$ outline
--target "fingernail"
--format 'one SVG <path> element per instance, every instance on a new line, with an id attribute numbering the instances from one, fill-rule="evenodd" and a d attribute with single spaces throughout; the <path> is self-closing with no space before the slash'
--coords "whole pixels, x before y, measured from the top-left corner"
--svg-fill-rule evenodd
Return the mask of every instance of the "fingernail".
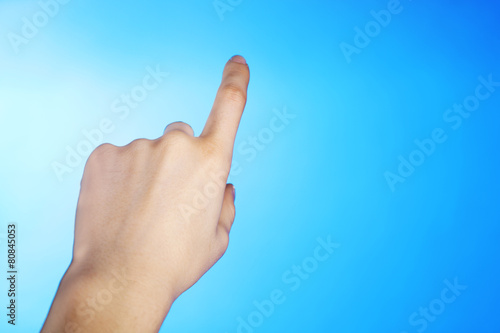
<path id="1" fill-rule="evenodd" d="M 245 58 L 241 56 L 237 55 L 233 56 L 230 60 L 230 61 L 242 64 L 247 64 Z"/>
<path id="2" fill-rule="evenodd" d="M 233 186 L 232 192 L 233 194 L 233 202 L 235 199 L 236 194 L 234 184 Z"/>

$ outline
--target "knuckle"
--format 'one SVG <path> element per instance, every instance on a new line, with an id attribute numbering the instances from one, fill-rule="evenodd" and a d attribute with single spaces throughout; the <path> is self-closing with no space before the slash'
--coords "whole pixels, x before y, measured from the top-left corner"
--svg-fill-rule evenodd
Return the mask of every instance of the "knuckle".
<path id="1" fill-rule="evenodd" d="M 122 161 L 123 165 L 122 166 L 126 168 L 128 164 L 128 166 L 140 164 L 140 161 L 147 159 L 152 150 L 153 146 L 153 141 L 146 139 L 143 138 L 134 140 L 122 148 L 122 153 L 124 160 Z"/>
<path id="2" fill-rule="evenodd" d="M 160 139 L 159 139 L 162 144 L 176 144 L 186 142 L 189 137 L 186 133 L 181 130 L 177 129 L 166 132 Z"/>
<path id="3" fill-rule="evenodd" d="M 187 152 L 192 150 L 193 146 L 193 137 L 180 130 L 173 130 L 166 133 L 158 139 L 154 141 L 154 145 L 161 151 L 164 153 L 175 152 L 175 151 L 180 152 Z"/>
<path id="4" fill-rule="evenodd" d="M 94 150 L 90 155 L 88 161 L 91 163 L 97 160 L 99 161 L 100 160 L 105 159 L 117 151 L 118 147 L 108 143 L 105 143 L 100 145 L 96 148 Z"/>
<path id="5" fill-rule="evenodd" d="M 168 125 L 167 125 L 166 129 L 170 128 L 168 127 L 174 128 L 174 130 L 178 130 L 186 132 L 186 133 L 193 132 L 193 131 L 192 127 L 188 124 L 184 122 L 180 121 L 176 121 L 178 122 L 174 122 Z"/>
<path id="6" fill-rule="evenodd" d="M 89 177 L 92 178 L 99 177 L 99 175 L 105 174 L 109 171 L 111 167 L 115 162 L 118 152 L 120 148 L 109 143 L 105 143 L 100 145 L 92 152 L 88 158 L 84 170 L 84 174 L 81 183 L 82 184 L 86 183 Z"/>
<path id="7" fill-rule="evenodd" d="M 206 166 L 211 170 L 222 170 L 225 172 L 226 166 L 230 165 L 232 157 L 232 153 L 228 154 L 223 146 L 216 140 L 207 140 L 200 145 L 200 155 Z"/>
<path id="8" fill-rule="evenodd" d="M 132 151 L 141 150 L 151 146 L 151 140 L 150 140 L 142 138 L 140 139 L 138 139 L 134 140 L 124 147 L 125 148 Z"/>
<path id="9" fill-rule="evenodd" d="M 235 83 L 230 82 L 223 85 L 222 90 L 223 96 L 226 100 L 240 104 L 244 104 L 245 103 L 247 98 L 247 94 L 245 90 Z"/>
<path id="10" fill-rule="evenodd" d="M 140 146 L 144 146 L 149 144 L 150 142 L 150 140 L 142 138 L 138 139 L 136 139 L 131 142 L 130 145 Z"/>
<path id="11" fill-rule="evenodd" d="M 218 157 L 222 152 L 223 151 L 222 147 L 218 144 L 216 140 L 208 140 L 202 145 L 201 149 L 202 149 L 203 156 L 210 160 L 214 157 Z"/>

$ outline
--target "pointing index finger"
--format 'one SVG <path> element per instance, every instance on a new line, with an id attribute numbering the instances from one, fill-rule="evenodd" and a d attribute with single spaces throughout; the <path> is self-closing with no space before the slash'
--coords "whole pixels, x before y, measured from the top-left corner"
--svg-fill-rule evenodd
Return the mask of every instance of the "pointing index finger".
<path id="1" fill-rule="evenodd" d="M 240 121 L 247 99 L 247 89 L 249 81 L 249 69 L 244 58 L 240 56 L 233 56 L 227 63 L 224 69 L 222 81 L 217 93 L 213 107 L 200 137 L 205 137 L 216 142 L 222 147 L 225 153 L 232 154 L 235 138 Z"/>

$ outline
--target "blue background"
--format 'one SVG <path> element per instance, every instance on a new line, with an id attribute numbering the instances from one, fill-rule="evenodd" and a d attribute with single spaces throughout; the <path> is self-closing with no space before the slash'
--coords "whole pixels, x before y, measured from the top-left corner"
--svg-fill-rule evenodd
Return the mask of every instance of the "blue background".
<path id="1" fill-rule="evenodd" d="M 17 222 L 19 231 L 18 326 L 9 328 L 2 309 L 0 331 L 34 332 L 41 328 L 60 279 L 71 259 L 74 218 L 84 160 L 60 181 L 53 170 L 53 162 L 64 163 L 67 145 L 74 148 L 85 139 L 82 130 L 96 129 L 103 118 L 111 119 L 115 129 L 102 140 L 121 146 L 139 137 L 157 138 L 169 122 L 181 120 L 191 124 L 197 134 L 201 132 L 219 84 L 223 66 L 232 54 L 244 54 L 252 71 L 248 102 L 235 146 L 248 145 L 250 138 L 266 134 L 277 109 L 296 116 L 254 155 L 235 149 L 234 159 L 240 166 L 231 176 L 237 191 L 237 216 L 227 253 L 199 282 L 176 301 L 163 326 L 161 332 L 238 332 L 238 317 L 248 320 L 256 308 L 253 302 L 268 299 L 272 290 L 281 289 L 287 299 L 250 331 L 260 332 L 500 332 L 498 259 L 500 231 L 499 194 L 500 86 L 456 130 L 443 117 L 448 109 L 474 95 L 480 76 L 500 82 L 500 8 L 495 1 L 459 1 L 401 0 L 398 12 L 381 31 L 371 30 L 370 43 L 347 58 L 342 51 L 341 42 L 355 46 L 356 27 L 363 29 L 375 19 L 370 12 L 388 8 L 388 1 L 232 1 L 231 9 L 219 15 L 212 1 L 70 1 L 16 52 L 8 37 L 21 32 L 24 16 L 29 20 L 42 9 L 36 1 L 0 1 L 0 148 L 2 153 L 0 194 L 1 252 L 5 253 L 6 223 Z M 111 108 L 112 102 L 142 82 L 147 67 L 158 66 L 171 75 L 123 120 Z M 397 173 L 400 155 L 407 159 L 418 148 L 414 141 L 428 139 L 435 128 L 442 128 L 447 138 L 393 191 L 386 180 L 386 172 Z M 341 245 L 293 291 L 282 275 L 314 254 L 319 238 L 329 238 Z M 422 307 L 438 304 L 446 281 L 456 280 L 468 288 L 433 319 L 416 324 L 408 319 Z M 0 302 L 8 302 L 4 290 Z"/>

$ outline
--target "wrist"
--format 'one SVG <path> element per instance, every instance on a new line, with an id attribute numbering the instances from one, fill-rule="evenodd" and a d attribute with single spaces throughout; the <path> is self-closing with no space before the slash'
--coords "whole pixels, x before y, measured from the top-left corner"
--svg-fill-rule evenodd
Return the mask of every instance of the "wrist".
<path id="1" fill-rule="evenodd" d="M 176 296 L 165 283 L 156 283 L 150 280 L 140 280 L 144 278 L 131 273 L 124 267 L 119 267 L 100 269 L 79 264 L 72 263 L 62 279 L 44 328 L 42 332 L 62 331 L 79 333 L 88 332 L 158 332 Z"/>

